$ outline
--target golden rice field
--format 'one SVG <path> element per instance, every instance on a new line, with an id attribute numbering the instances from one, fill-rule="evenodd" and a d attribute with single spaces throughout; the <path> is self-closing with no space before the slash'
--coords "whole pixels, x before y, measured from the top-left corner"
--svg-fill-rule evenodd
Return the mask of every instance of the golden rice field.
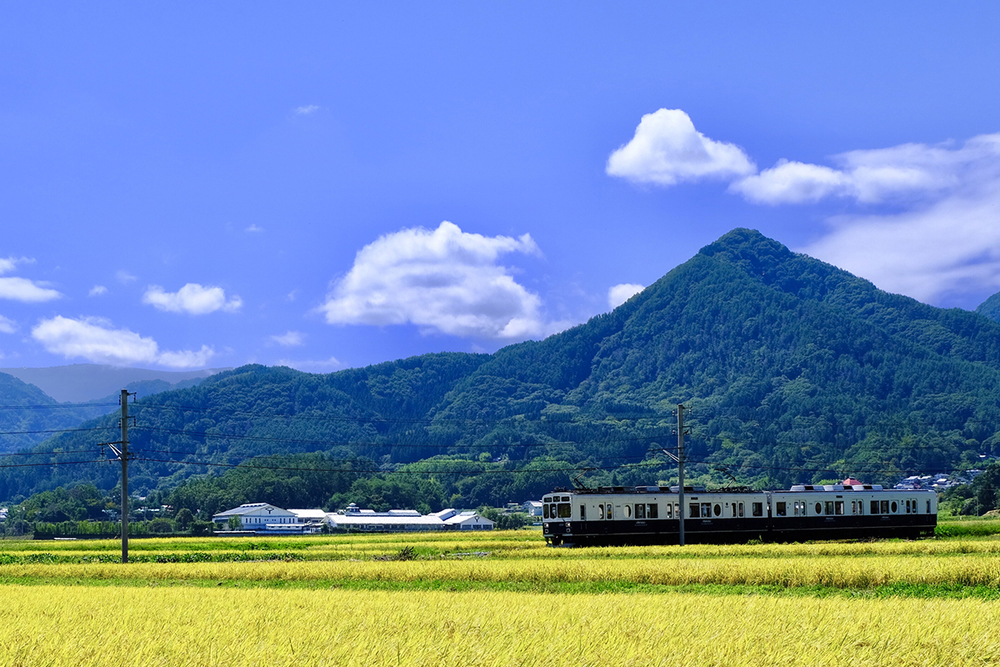
<path id="1" fill-rule="evenodd" d="M 0 609 L 0 664 L 13 666 L 196 665 L 206 666 L 361 665 L 535 665 L 583 667 L 593 665 L 945 665 L 990 664 L 1000 659 L 1000 603 L 977 600 L 847 600 L 750 596 L 738 599 L 702 594 L 646 595 L 553 595 L 483 591 L 461 593 L 316 590 L 48 587 L 6 589 L 6 602 Z"/>
<path id="2" fill-rule="evenodd" d="M 356 535 L 262 538 L 153 539 L 131 541 L 129 565 L 111 562 L 121 553 L 117 541 L 0 542 L 0 667 L 11 665 L 546 665 L 804 665 L 808 664 L 979 665 L 1000 661 L 1000 634 L 993 630 L 1000 618 L 1000 536 L 904 541 L 549 549 L 536 530 L 465 535 Z"/>

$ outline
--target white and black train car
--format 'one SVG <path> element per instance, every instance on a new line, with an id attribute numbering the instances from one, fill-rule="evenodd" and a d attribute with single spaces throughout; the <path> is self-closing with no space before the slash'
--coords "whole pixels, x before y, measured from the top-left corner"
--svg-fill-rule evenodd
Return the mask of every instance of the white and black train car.
<path id="1" fill-rule="evenodd" d="M 796 485 L 787 491 L 757 491 L 737 489 L 707 490 L 695 487 L 686 487 L 682 509 L 677 486 L 603 487 L 591 490 L 557 491 L 543 497 L 543 533 L 550 546 L 660 544 L 677 543 L 682 510 L 686 543 L 737 543 L 757 539 L 764 541 L 792 541 L 857 538 L 916 538 L 933 536 L 937 518 L 937 495 L 930 490 L 887 490 L 878 485 L 836 485 Z"/>

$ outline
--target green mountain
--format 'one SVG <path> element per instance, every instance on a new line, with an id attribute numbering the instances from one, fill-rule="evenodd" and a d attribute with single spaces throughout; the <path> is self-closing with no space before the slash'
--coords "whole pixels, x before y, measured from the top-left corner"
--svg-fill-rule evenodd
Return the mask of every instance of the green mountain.
<path id="1" fill-rule="evenodd" d="M 252 365 L 216 375 L 195 387 L 144 397 L 135 406 L 133 489 L 176 489 L 173 502 L 197 509 L 248 499 L 331 505 L 359 494 L 374 504 L 411 491 L 454 505 L 494 504 L 533 497 L 575 477 L 588 485 L 654 483 L 676 474 L 662 449 L 675 445 L 673 407 L 682 402 L 690 408 L 689 477 L 695 480 L 777 486 L 853 475 L 874 482 L 894 482 L 900 474 L 970 467 L 1000 449 L 1000 325 L 967 311 L 939 309 L 876 289 L 870 282 L 789 249 L 751 230 L 737 228 L 613 311 L 545 340 L 511 345 L 492 355 L 436 354 L 322 375 Z M 76 465 L 0 470 L 0 498 L 15 496 L 84 480 L 108 490 L 118 482 L 117 465 Z M 62 435 L 38 446 L 38 450 L 93 448 L 96 441 L 117 439 L 114 417 L 88 423 L 104 430 Z M 250 458 L 258 470 L 217 474 Z M 413 479 L 434 484 L 419 490 Z"/>
<path id="2" fill-rule="evenodd" d="M 0 373 L 0 454 L 12 453 L 39 443 L 52 436 L 53 431 L 75 427 L 82 421 L 109 412 L 112 408 L 100 405 L 62 405 L 37 387 L 4 373 Z"/>
<path id="3" fill-rule="evenodd" d="M 1000 322 L 1000 291 L 988 298 L 976 308 L 976 312 L 996 322 Z"/>

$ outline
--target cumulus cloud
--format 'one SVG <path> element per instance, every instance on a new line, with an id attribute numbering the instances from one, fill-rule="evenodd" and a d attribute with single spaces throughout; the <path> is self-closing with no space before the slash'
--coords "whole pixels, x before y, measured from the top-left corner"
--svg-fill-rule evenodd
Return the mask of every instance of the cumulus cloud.
<path id="1" fill-rule="evenodd" d="M 45 302 L 63 297 L 61 293 L 48 287 L 43 283 L 29 280 L 21 277 L 10 276 L 8 277 L 0 277 L 0 298 L 29 303 Z M 0 275 L 14 271 L 18 264 L 34 264 L 34 259 L 9 257 L 0 259 Z"/>
<path id="2" fill-rule="evenodd" d="M 546 335 L 566 325 L 546 322 L 540 313 L 541 299 L 514 280 L 509 269 L 496 263 L 501 255 L 516 253 L 531 255 L 541 254 L 528 233 L 516 238 L 502 236 L 490 237 L 464 232 L 456 225 L 445 221 L 435 230 L 413 228 L 382 236 L 358 252 L 353 266 L 346 276 L 337 282 L 321 308 L 328 323 L 383 325 L 413 323 L 426 332 L 439 331 L 450 335 L 502 339 L 522 339 Z"/>
<path id="3" fill-rule="evenodd" d="M 44 346 L 48 352 L 70 358 L 82 358 L 92 362 L 123 366 L 138 364 L 157 364 L 174 368 L 193 368 L 205 366 L 214 353 L 211 347 L 203 346 L 199 351 L 161 351 L 154 339 L 140 335 L 127 329 L 115 329 L 110 322 L 97 318 L 84 318 L 76 319 L 57 316 L 40 321 L 32 330 L 32 337 Z"/>
<path id="4" fill-rule="evenodd" d="M 295 115 L 309 115 L 314 113 L 321 108 L 317 105 L 306 105 L 295 108 Z"/>
<path id="5" fill-rule="evenodd" d="M 683 181 L 695 181 L 705 179 L 730 179 L 755 173 L 756 167 L 743 150 L 736 145 L 712 140 L 696 130 L 688 114 L 681 109 L 662 109 L 643 116 L 632 139 L 611 154 L 606 165 L 606 174 L 639 183 L 650 183 L 663 186 L 670 186 Z"/>
<path id="6" fill-rule="evenodd" d="M 17 328 L 16 323 L 12 320 L 4 316 L 0 315 L 0 332 L 9 334 L 15 332 Z"/>
<path id="7" fill-rule="evenodd" d="M 611 309 L 613 309 L 624 303 L 633 296 L 644 289 L 644 286 L 639 284 L 630 284 L 626 283 L 613 286 L 608 290 L 608 303 Z"/>
<path id="8" fill-rule="evenodd" d="M 300 332 L 291 330 L 283 334 L 270 336 L 270 339 L 274 342 L 284 347 L 292 347 L 304 345 L 304 335 Z"/>
<path id="9" fill-rule="evenodd" d="M 90 289 L 87 295 L 91 297 L 100 296 L 105 294 L 109 291 L 105 286 L 101 285 L 96 285 Z"/>
<path id="10" fill-rule="evenodd" d="M 62 294 L 56 290 L 46 287 L 42 284 L 20 277 L 0 277 L 0 298 L 30 303 L 44 302 L 60 298 Z"/>
<path id="11" fill-rule="evenodd" d="M 168 312 L 185 313 L 196 315 L 208 314 L 220 310 L 227 312 L 236 312 L 242 307 L 242 300 L 237 295 L 227 300 L 224 289 L 220 287 L 207 287 L 193 283 L 188 283 L 174 293 L 164 291 L 162 287 L 155 285 L 149 286 L 142 299 L 143 303 L 151 305 L 160 310 Z"/>
<path id="12" fill-rule="evenodd" d="M 251 224 L 251 225 L 247 227 L 244 231 L 248 233 L 261 233 L 265 230 L 263 228 L 255 224 Z"/>
<path id="13" fill-rule="evenodd" d="M 969 140 L 963 146 L 910 144 L 883 149 L 849 151 L 833 157 L 836 168 L 782 160 L 773 167 L 733 183 L 729 189 L 755 203 L 772 204 L 788 204 L 809 203 L 830 196 L 851 198 L 862 204 L 895 203 L 909 203 L 932 200 L 962 188 L 983 169 L 990 169 L 997 163 L 1000 135 L 983 135 Z"/>

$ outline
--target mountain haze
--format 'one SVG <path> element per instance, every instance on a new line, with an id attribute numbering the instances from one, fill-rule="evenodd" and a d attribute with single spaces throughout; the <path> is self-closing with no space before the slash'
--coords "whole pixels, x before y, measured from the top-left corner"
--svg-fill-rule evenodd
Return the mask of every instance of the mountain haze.
<path id="1" fill-rule="evenodd" d="M 0 368 L 0 373 L 6 373 L 37 387 L 59 402 L 88 402 L 102 399 L 117 392 L 128 385 L 141 382 L 161 382 L 171 386 L 177 385 L 186 386 L 190 383 L 195 384 L 204 378 L 225 369 L 208 369 L 196 371 L 165 371 L 137 368 L 128 368 L 97 364 L 73 364 L 60 366 L 33 368 Z"/>
<path id="2" fill-rule="evenodd" d="M 722 483 L 731 474 L 741 482 L 767 487 L 853 475 L 875 482 L 891 482 L 904 472 L 947 470 L 977 464 L 980 454 L 1000 453 L 1000 325 L 968 311 L 940 309 L 878 290 L 869 282 L 788 248 L 751 230 L 737 228 L 611 312 L 547 339 L 511 345 L 491 355 L 435 354 L 316 376 L 285 368 L 245 367 L 211 376 L 195 387 L 140 398 L 132 447 L 140 453 L 131 473 L 136 488 L 167 489 L 214 468 L 192 463 L 235 464 L 253 457 L 316 453 L 325 468 L 346 471 L 343 485 L 394 471 L 425 471 L 454 505 L 496 504 L 536 495 L 581 473 L 584 484 L 651 483 L 672 478 L 674 467 L 658 450 L 675 444 L 673 408 L 680 402 L 692 409 L 688 447 L 691 479 Z M 0 469 L 0 498 L 85 480 L 109 489 L 119 481 L 115 466 L 104 464 L 30 468 L 28 473 Z M 60 435 L 37 449 L 79 449 L 116 436 L 114 417 L 89 423 L 107 430 Z"/>

